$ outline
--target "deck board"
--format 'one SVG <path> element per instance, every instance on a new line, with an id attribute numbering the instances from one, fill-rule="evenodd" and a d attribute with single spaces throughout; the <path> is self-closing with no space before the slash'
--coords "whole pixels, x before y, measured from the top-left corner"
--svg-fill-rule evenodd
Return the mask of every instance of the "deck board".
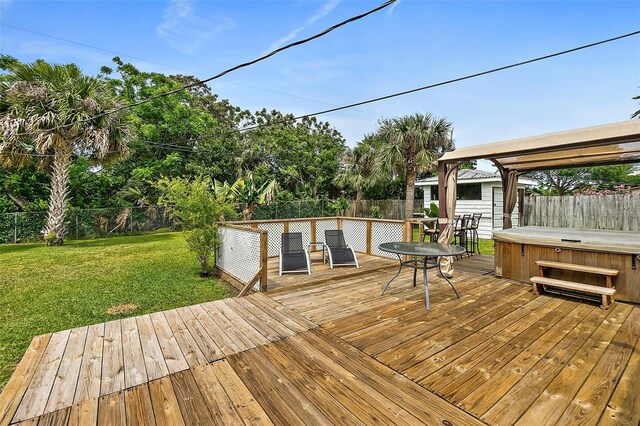
<path id="1" fill-rule="evenodd" d="M 430 270 L 431 311 L 426 312 L 422 284 L 413 288 L 411 272 L 403 272 L 382 297 L 380 288 L 396 273 L 396 261 L 361 255 L 363 268 L 330 268 L 314 262 L 312 277 L 303 274 L 278 277 L 270 263 L 270 282 L 279 282 L 273 292 L 212 302 L 35 337 L 0 398 L 0 424 L 155 424 L 160 425 L 201 424 L 465 424 L 519 425 L 534 424 L 638 424 L 640 417 L 638 384 L 640 376 L 640 308 L 617 302 L 607 311 L 593 304 L 549 295 L 536 296 L 524 285 L 493 277 L 488 271 L 488 256 L 459 260 L 453 282 L 462 297 L 458 300 L 447 283 Z"/>

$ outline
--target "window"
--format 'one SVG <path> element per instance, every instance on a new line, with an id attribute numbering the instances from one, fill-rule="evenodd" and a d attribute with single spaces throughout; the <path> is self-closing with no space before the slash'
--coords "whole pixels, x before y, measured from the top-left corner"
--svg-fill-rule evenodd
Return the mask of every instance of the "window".
<path id="1" fill-rule="evenodd" d="M 482 196 L 481 183 L 475 184 L 459 184 L 457 190 L 458 191 L 457 198 L 459 200 L 481 200 Z"/>
<path id="2" fill-rule="evenodd" d="M 457 191 L 457 200 L 482 200 L 482 185 L 479 183 L 467 183 L 465 184 L 458 184 Z M 431 186 L 431 200 L 436 201 L 438 200 L 438 186 Z"/>

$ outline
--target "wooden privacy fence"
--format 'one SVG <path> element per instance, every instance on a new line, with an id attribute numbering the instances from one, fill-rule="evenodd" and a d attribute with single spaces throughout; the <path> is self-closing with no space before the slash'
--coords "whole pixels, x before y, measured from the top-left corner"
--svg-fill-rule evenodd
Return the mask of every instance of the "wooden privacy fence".
<path id="1" fill-rule="evenodd" d="M 281 245 L 281 234 L 287 232 L 301 232 L 304 247 L 310 242 L 324 241 L 324 230 L 343 229 L 346 243 L 351 245 L 356 252 L 374 256 L 395 257 L 395 255 L 383 252 L 377 248 L 382 243 L 396 241 L 412 241 L 414 221 L 343 217 L 260 220 L 226 222 L 219 225 L 219 235 L 220 243 L 216 253 L 216 270 L 219 275 L 239 289 L 242 296 L 250 290 L 265 292 L 267 288 L 267 257 L 279 257 Z M 311 251 L 317 250 L 312 246 Z"/>
<path id="2" fill-rule="evenodd" d="M 531 196 L 525 197 L 524 208 L 524 226 L 538 226 L 612 230 L 635 231 L 640 231 L 640 194 L 628 194 L 626 195 L 600 195 L 578 196 Z"/>

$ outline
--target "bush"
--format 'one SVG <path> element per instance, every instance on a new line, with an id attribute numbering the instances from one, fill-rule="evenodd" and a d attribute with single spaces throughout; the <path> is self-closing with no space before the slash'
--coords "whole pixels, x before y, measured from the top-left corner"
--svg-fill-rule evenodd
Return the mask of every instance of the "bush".
<path id="1" fill-rule="evenodd" d="M 370 217 L 373 218 L 381 218 L 381 214 L 380 207 L 378 206 L 372 206 L 370 210 Z"/>
<path id="2" fill-rule="evenodd" d="M 227 202 L 217 199 L 212 190 L 212 182 L 207 178 L 198 177 L 192 181 L 183 178 L 165 179 L 158 182 L 157 186 L 163 194 L 159 201 L 170 209 L 170 218 L 179 220 L 182 224 L 183 234 L 191 252 L 195 253 L 201 267 L 200 275 L 204 277 L 209 275 L 215 265 L 215 250 L 218 244 L 218 221 L 222 218 L 231 219 L 236 216 L 233 207 Z"/>

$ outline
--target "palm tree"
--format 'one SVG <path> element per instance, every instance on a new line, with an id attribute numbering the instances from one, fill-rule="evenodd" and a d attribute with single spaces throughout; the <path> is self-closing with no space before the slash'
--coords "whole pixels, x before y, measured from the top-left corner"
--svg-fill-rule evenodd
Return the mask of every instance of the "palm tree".
<path id="1" fill-rule="evenodd" d="M 227 182 L 221 183 L 215 179 L 214 184 L 214 192 L 219 199 L 227 201 L 233 201 L 243 205 L 243 216 L 244 220 L 250 220 L 256 205 L 262 205 L 272 200 L 277 188 L 277 180 L 267 181 L 260 185 L 256 184 L 252 173 L 248 173 L 246 178 L 240 178 L 230 185 Z"/>
<path id="2" fill-rule="evenodd" d="M 47 221 L 43 233 L 49 244 L 62 245 L 65 237 L 65 212 L 69 198 L 69 170 L 75 156 L 85 156 L 97 162 L 103 163 L 128 155 L 127 141 L 130 133 L 123 112 L 98 115 L 121 106 L 106 82 L 84 75 L 76 65 L 52 65 L 40 60 L 30 64 L 24 64 L 7 56 L 0 56 L 0 68 L 8 72 L 0 81 L 0 165 L 21 167 L 35 160 L 43 170 L 48 171 L 51 179 Z"/>
<path id="3" fill-rule="evenodd" d="M 374 184 L 377 176 L 375 158 L 376 160 L 376 146 L 379 145 L 378 140 L 375 135 L 366 135 L 362 142 L 358 143 L 353 149 L 347 152 L 343 164 L 343 166 L 334 179 L 334 183 L 342 188 L 352 188 L 356 193 L 355 203 L 358 210 L 364 189 Z"/>
<path id="4" fill-rule="evenodd" d="M 406 181 L 405 218 L 411 218 L 413 214 L 414 192 L 416 179 L 419 173 L 430 171 L 437 156 L 448 150 L 453 149 L 453 142 L 451 138 L 452 124 L 444 118 L 438 118 L 429 113 L 425 114 L 416 113 L 412 115 L 381 120 L 379 124 L 379 133 L 384 142 L 381 146 L 377 157 L 380 167 L 380 172 L 393 177 L 405 175 Z"/>

